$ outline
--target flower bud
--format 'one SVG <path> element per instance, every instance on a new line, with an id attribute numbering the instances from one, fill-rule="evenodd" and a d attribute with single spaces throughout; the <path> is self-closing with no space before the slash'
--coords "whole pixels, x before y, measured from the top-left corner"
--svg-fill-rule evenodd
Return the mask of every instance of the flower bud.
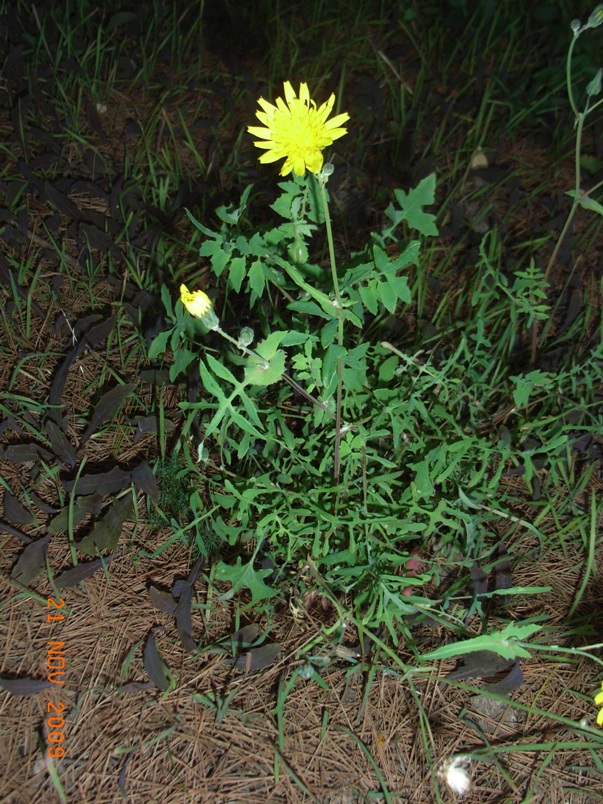
<path id="1" fill-rule="evenodd" d="M 599 4 L 593 11 L 590 16 L 587 23 L 586 27 L 591 28 L 595 28 L 600 26 L 603 22 L 603 4 Z"/>
<path id="2" fill-rule="evenodd" d="M 253 343 L 254 337 L 254 330 L 248 327 L 244 327 L 241 331 L 237 343 L 240 348 L 245 348 L 249 346 Z"/>

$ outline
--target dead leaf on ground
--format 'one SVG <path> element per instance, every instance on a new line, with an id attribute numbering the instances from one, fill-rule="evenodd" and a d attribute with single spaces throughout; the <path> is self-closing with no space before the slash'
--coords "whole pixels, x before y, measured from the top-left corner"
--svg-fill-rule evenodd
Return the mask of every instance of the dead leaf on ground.
<path id="1" fill-rule="evenodd" d="M 94 526 L 91 532 L 84 537 L 76 546 L 78 550 L 88 555 L 94 556 L 98 552 L 115 549 L 117 545 L 122 532 L 124 523 L 132 511 L 132 499 L 130 493 L 124 497 L 113 502 L 104 516 Z"/>
<path id="2" fill-rule="evenodd" d="M 134 485 L 145 493 L 153 502 L 157 502 L 159 498 L 159 489 L 156 479 L 150 466 L 145 459 L 131 471 L 131 480 Z"/>
<path id="3" fill-rule="evenodd" d="M 109 565 L 117 553 L 113 553 L 105 557 L 100 557 L 88 562 L 82 562 L 75 566 L 60 573 L 54 580 L 54 585 L 59 589 L 74 586 L 90 577 L 99 570 Z"/>
<path id="4" fill-rule="evenodd" d="M 63 486 L 66 491 L 81 495 L 88 495 L 95 493 L 105 495 L 122 491 L 132 483 L 155 501 L 158 499 L 159 491 L 154 475 L 147 461 L 143 461 L 131 470 L 115 466 L 109 471 L 83 474 L 76 479 L 63 481 Z"/>
<path id="5" fill-rule="evenodd" d="M 134 682 L 129 682 L 117 688 L 117 692 L 124 693 L 130 693 L 152 689 L 156 686 L 152 681 L 140 682 Z"/>
<path id="6" fill-rule="evenodd" d="M 46 566 L 46 556 L 48 545 L 53 535 L 49 533 L 44 537 L 32 542 L 26 546 L 16 563 L 11 573 L 11 578 L 26 586 L 28 586 Z"/>
<path id="7" fill-rule="evenodd" d="M 138 443 L 143 436 L 147 434 L 151 434 L 159 435 L 159 424 L 157 415 L 151 415 L 149 416 L 141 416 L 131 419 L 129 423 L 136 426 L 136 433 L 133 440 L 134 444 Z M 168 418 L 165 418 L 163 424 L 164 432 L 169 433 L 173 431 L 175 427 L 175 422 Z"/>
<path id="8" fill-rule="evenodd" d="M 169 668 L 161 656 L 157 648 L 153 633 L 151 633 L 148 638 L 144 649 L 143 662 L 145 670 L 149 677 L 156 687 L 162 691 L 166 691 L 170 686 L 170 677 Z"/>
<path id="9" fill-rule="evenodd" d="M 14 495 L 7 490 L 5 490 L 3 497 L 4 515 L 8 520 L 17 525 L 28 525 L 33 521 L 33 517 L 30 513 Z"/>
<path id="10" fill-rule="evenodd" d="M 50 462 L 53 457 L 53 453 L 37 444 L 33 443 L 24 443 L 22 444 L 12 444 L 8 446 L 3 450 L 0 450 L 0 459 L 16 464 L 24 462 Z"/>
<path id="11" fill-rule="evenodd" d="M 519 662 L 517 659 L 507 675 L 498 682 L 481 685 L 482 690 L 490 692 L 498 695 L 502 695 L 506 696 L 520 687 L 524 682 L 524 676 Z"/>
<path id="12" fill-rule="evenodd" d="M 106 421 L 113 418 L 121 406 L 127 398 L 137 387 L 135 383 L 127 383 L 129 384 L 118 385 L 102 395 L 93 413 L 89 424 L 80 441 L 79 447 L 81 448 L 89 439 L 102 425 Z"/>
<path id="13" fill-rule="evenodd" d="M 54 514 L 59 513 L 60 509 L 48 503 L 42 499 L 39 495 L 30 490 L 29 495 L 32 502 L 36 508 L 44 513 L 49 514 Z"/>
<path id="14" fill-rule="evenodd" d="M 481 597 L 488 592 L 488 576 L 475 561 L 474 561 L 470 569 L 470 576 L 471 578 L 470 587 L 473 594 L 478 600 L 483 598 Z"/>
<path id="15" fill-rule="evenodd" d="M 280 644 L 276 643 L 267 643 L 261 646 L 253 648 L 239 656 L 229 659 L 228 662 L 237 670 L 243 671 L 247 674 L 257 672 L 264 669 L 273 663 L 277 658 L 280 651 Z"/>
<path id="16" fill-rule="evenodd" d="M 152 584 L 148 589 L 149 595 L 152 603 L 155 608 L 164 613 L 175 616 L 177 606 L 177 602 L 170 592 L 162 590 Z"/>
<path id="17" fill-rule="evenodd" d="M 197 644 L 192 637 L 192 621 L 191 610 L 194 585 L 203 564 L 203 559 L 199 558 L 193 567 L 188 577 L 181 587 L 180 598 L 175 613 L 177 630 L 185 650 L 190 653 L 194 653 L 198 648 Z"/>
<path id="18" fill-rule="evenodd" d="M 55 419 L 48 418 L 44 425 L 45 430 L 51 444 L 54 453 L 63 463 L 72 468 L 76 465 L 77 461 L 76 451 L 73 445 L 67 436 L 63 428 L 59 425 Z"/>
<path id="19" fill-rule="evenodd" d="M 37 694 L 46 689 L 53 686 L 53 681 L 37 679 L 27 677 L 25 678 L 7 678 L 0 675 L 0 687 L 7 691 L 12 695 L 18 697 L 26 697 Z"/>
<path id="20" fill-rule="evenodd" d="M 6 532 L 14 536 L 24 543 L 27 544 L 31 543 L 32 541 L 31 537 L 9 524 L 1 520 L 0 521 L 0 532 Z"/>
<path id="21" fill-rule="evenodd" d="M 76 322 L 73 330 L 75 337 L 81 338 L 78 344 L 66 357 L 56 373 L 50 388 L 48 403 L 52 409 L 50 414 L 60 427 L 60 420 L 64 388 L 71 365 L 84 349 L 89 348 L 93 349 L 106 339 L 116 324 L 117 317 L 113 315 L 91 327 L 84 335 L 83 332 L 91 321 L 97 321 L 102 317 L 97 314 L 93 314 Z"/>
<path id="22" fill-rule="evenodd" d="M 237 653 L 244 647 L 252 645 L 258 638 L 261 631 L 260 626 L 256 623 L 251 623 L 242 627 L 233 633 L 230 638 L 232 647 L 232 652 Z"/>
<path id="23" fill-rule="evenodd" d="M 486 650 L 478 650 L 466 654 L 463 658 L 463 664 L 457 669 L 446 676 L 446 680 L 453 680 L 471 678 L 491 677 L 509 668 L 515 662 L 501 656 L 494 651 Z"/>
<path id="24" fill-rule="evenodd" d="M 102 508 L 102 495 L 97 492 L 91 494 L 77 497 L 73 505 L 72 518 L 72 526 L 74 530 L 82 522 L 86 515 L 90 514 L 95 517 L 99 514 Z M 48 527 L 48 531 L 53 534 L 58 533 L 68 532 L 69 528 L 69 506 L 65 506 L 51 521 Z"/>
<path id="25" fill-rule="evenodd" d="M 131 477 L 132 471 L 116 466 L 109 470 L 104 472 L 85 474 L 80 475 L 76 480 L 63 480 L 63 486 L 66 491 L 74 493 L 78 495 L 87 495 L 97 492 L 102 495 L 105 495 L 124 490 L 132 481 Z"/>

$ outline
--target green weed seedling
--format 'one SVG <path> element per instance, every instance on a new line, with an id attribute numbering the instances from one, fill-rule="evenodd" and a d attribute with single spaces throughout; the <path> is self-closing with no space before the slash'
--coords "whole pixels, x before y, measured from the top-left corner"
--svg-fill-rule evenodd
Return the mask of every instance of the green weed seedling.
<path id="1" fill-rule="evenodd" d="M 425 242 L 438 234 L 433 212 L 437 178 L 429 174 L 410 190 L 396 190 L 379 228 L 367 234 L 365 246 L 339 263 L 331 225 L 328 182 L 335 168 L 296 140 L 296 114 L 321 114 L 301 89 L 299 99 L 286 83 L 286 103 L 276 107 L 260 100 L 262 128 L 249 128 L 266 152 L 261 161 L 287 160 L 270 224 L 258 229 L 249 223 L 250 186 L 244 191 L 239 204 L 217 209 L 218 227 L 211 227 L 188 215 L 203 240 L 199 252 L 213 276 L 207 293 L 183 286 L 175 303 L 165 287 L 162 292 L 169 328 L 156 337 L 149 350 L 151 360 L 171 351 L 170 379 L 197 369 L 202 385 L 197 398 L 180 404 L 185 414 L 183 451 L 205 476 L 206 512 L 222 554 L 211 577 L 232 586 L 224 600 L 245 589 L 247 603 L 269 613 L 271 598 L 289 593 L 306 602 L 318 595 L 330 605 L 338 620 L 319 635 L 326 641 L 352 624 L 405 672 L 424 673 L 425 662 L 484 650 L 508 660 L 531 655 L 524 641 L 544 628 L 538 616 L 491 629 L 480 602 L 467 603 L 466 578 L 475 562 L 490 559 L 500 543 L 500 522 L 511 534 L 522 529 L 545 549 L 547 538 L 539 526 L 557 505 L 547 493 L 570 477 L 571 447 L 577 437 L 596 434 L 596 387 L 602 382 L 600 351 L 549 370 L 531 370 L 521 355 L 523 334 L 548 318 L 547 280 L 532 261 L 506 277 L 499 267 L 502 246 L 493 230 L 480 242 L 478 263 L 463 296 L 453 296 L 423 340 L 404 323 L 418 298 L 423 308 L 429 278 L 423 251 Z M 545 503 L 531 520 L 513 515 L 513 493 L 501 481 L 509 467 L 518 469 L 537 500 L 542 494 L 541 470 L 546 468 Z M 442 652 L 424 654 L 414 638 L 412 624 L 429 621 L 441 624 L 458 640 Z M 274 121 L 288 104 L 294 133 L 287 139 Z M 479 613 L 486 628 L 479 638 L 468 631 L 466 613 Z M 519 586 L 506 590 L 510 598 L 542 594 L 546 588 Z M 310 649 L 299 656 L 314 679 L 321 677 Z M 412 671 L 395 652 L 401 639 L 416 661 Z M 559 530 L 581 532 L 582 515 Z M 598 25 L 598 8 L 584 29 Z M 193 425 L 201 422 L 201 439 L 195 439 Z M 393 339 L 392 321 L 403 334 Z M 326 269 L 318 255 L 329 253 Z"/>
<path id="2" fill-rule="evenodd" d="M 182 287 L 182 298 L 173 303 L 165 288 L 162 294 L 171 328 L 157 336 L 149 350 L 152 360 L 169 348 L 174 358 L 169 372 L 173 379 L 197 364 L 203 390 L 198 400 L 180 403 L 187 416 L 182 434 L 189 437 L 194 419 L 201 418 L 204 436 L 192 451 L 206 471 L 215 533 L 225 546 L 240 553 L 235 563 L 219 561 L 215 577 L 250 592 L 252 605 L 280 592 L 270 581 L 271 571 L 256 565 L 257 545 L 269 544 L 271 561 L 293 578 L 302 595 L 318 590 L 327 597 L 346 601 L 343 613 L 363 629 L 379 633 L 383 626 L 396 644 L 407 619 L 437 609 L 425 588 L 438 586 L 442 569 L 467 567 L 483 551 L 491 512 L 478 504 L 496 495 L 502 470 L 514 451 L 494 434 L 482 434 L 485 410 L 478 405 L 483 390 L 467 386 L 482 377 L 491 345 L 482 329 L 466 331 L 455 349 L 436 359 L 419 350 L 413 354 L 385 340 L 387 321 L 409 309 L 412 299 L 408 276 L 421 260 L 421 238 L 437 235 L 434 216 L 427 208 L 435 202 L 435 175 L 428 176 L 409 192 L 396 191 L 381 230 L 370 234 L 364 249 L 351 255 L 343 270 L 337 266 L 329 212 L 328 180 L 333 165 L 284 179 L 272 210 L 278 216 L 274 225 L 258 232 L 248 229 L 246 214 L 250 187 L 237 207 L 219 208 L 220 229 L 211 229 L 189 215 L 204 238 L 200 251 L 223 288 L 219 306 L 204 293 Z M 312 261 L 312 238 L 321 231 L 326 232 L 330 271 Z M 259 335 L 246 326 L 231 334 L 226 323 L 243 317 L 243 304 Z M 418 550 L 421 571 L 404 569 Z M 483 296 L 477 296 L 474 305 L 483 310 Z"/>

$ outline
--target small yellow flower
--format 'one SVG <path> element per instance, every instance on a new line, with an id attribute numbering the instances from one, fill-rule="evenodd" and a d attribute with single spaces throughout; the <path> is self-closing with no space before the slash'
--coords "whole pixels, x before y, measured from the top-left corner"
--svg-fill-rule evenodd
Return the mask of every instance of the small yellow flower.
<path id="1" fill-rule="evenodd" d="M 280 173 L 283 177 L 293 170 L 296 175 L 303 175 L 306 169 L 313 173 L 318 173 L 322 169 L 323 161 L 322 150 L 333 143 L 333 141 L 347 133 L 347 129 L 340 126 L 350 119 L 348 113 L 342 113 L 327 121 L 335 102 L 334 94 L 318 108 L 310 97 L 307 84 L 301 82 L 298 98 L 290 82 L 284 82 L 285 101 L 280 97 L 276 99 L 276 106 L 260 98 L 258 102 L 262 110 L 255 114 L 264 127 L 248 126 L 248 132 L 261 140 L 253 142 L 258 147 L 267 151 L 258 158 L 261 163 L 272 163 L 284 157 L 285 161 Z"/>
<path id="2" fill-rule="evenodd" d="M 602 688 L 600 692 L 595 696 L 594 701 L 597 706 L 603 707 L 603 681 L 601 685 Z M 603 727 L 603 709 L 602 707 L 598 714 L 597 719 L 597 724 Z"/>
<path id="3" fill-rule="evenodd" d="M 205 292 L 201 291 L 190 292 L 183 283 L 180 287 L 181 301 L 188 312 L 193 316 L 200 319 L 202 324 L 209 330 L 217 330 L 220 326 L 220 322 L 218 317 L 214 311 L 211 300 Z"/>
<path id="4" fill-rule="evenodd" d="M 198 318 L 203 318 L 212 308 L 212 304 L 210 299 L 206 293 L 202 291 L 198 291 L 190 292 L 184 283 L 180 287 L 181 300 L 184 306 L 191 315 Z"/>

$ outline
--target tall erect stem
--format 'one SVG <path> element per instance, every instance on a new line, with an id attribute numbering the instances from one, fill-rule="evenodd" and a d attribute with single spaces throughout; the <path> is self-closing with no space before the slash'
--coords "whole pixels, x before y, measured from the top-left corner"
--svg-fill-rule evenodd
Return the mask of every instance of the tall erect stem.
<path id="1" fill-rule="evenodd" d="M 325 223 L 329 252 L 332 279 L 335 297 L 335 305 L 338 312 L 342 312 L 342 304 L 339 286 L 332 231 L 326 187 L 327 177 L 323 171 L 318 178 L 325 218 Z M 340 354 L 337 361 L 336 415 L 336 427 L 334 453 L 334 477 L 335 483 L 339 483 L 340 471 L 340 447 L 342 418 L 343 364 L 343 359 Z M 343 347 L 344 337 L 343 327 L 344 323 L 341 314 L 338 319 L 338 346 Z"/>

